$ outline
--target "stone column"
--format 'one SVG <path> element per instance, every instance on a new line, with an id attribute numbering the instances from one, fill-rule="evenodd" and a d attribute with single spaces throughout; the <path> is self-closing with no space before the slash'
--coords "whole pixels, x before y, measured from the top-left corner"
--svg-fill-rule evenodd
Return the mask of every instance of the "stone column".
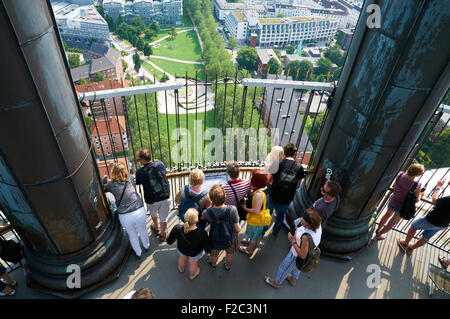
<path id="1" fill-rule="evenodd" d="M 91 143 L 79 105 L 50 3 L 44 0 L 5 0 L 0 3 L 0 41 L 2 45 L 0 101 L 0 208 L 17 231 L 22 241 L 23 259 L 28 286 L 48 293 L 66 297 L 75 297 L 92 290 L 117 277 L 125 262 L 130 251 L 127 236 L 123 231 L 118 220 L 109 214 L 102 188 Z M 81 272 L 81 287 L 72 289 L 67 286 L 68 265 L 79 265 Z"/>
<path id="2" fill-rule="evenodd" d="M 337 86 L 311 168 L 311 173 L 305 180 L 290 206 L 288 215 L 291 219 L 302 215 L 304 209 L 310 206 L 312 202 L 320 197 L 320 188 L 325 180 L 327 169 L 332 171 L 331 179 L 339 181 L 343 187 L 341 207 L 328 221 L 322 237 L 321 247 L 330 253 L 345 254 L 358 250 L 366 245 L 374 229 L 374 210 L 383 193 L 392 182 L 403 163 L 449 88 L 450 78 L 449 58 L 450 46 L 448 39 L 450 32 L 450 0 L 413 0 L 409 1 L 383 0 L 376 2 L 380 10 L 380 27 L 369 28 L 367 21 L 372 21 L 376 14 L 367 13 L 368 5 L 374 5 L 374 0 L 365 2 L 343 70 Z"/>

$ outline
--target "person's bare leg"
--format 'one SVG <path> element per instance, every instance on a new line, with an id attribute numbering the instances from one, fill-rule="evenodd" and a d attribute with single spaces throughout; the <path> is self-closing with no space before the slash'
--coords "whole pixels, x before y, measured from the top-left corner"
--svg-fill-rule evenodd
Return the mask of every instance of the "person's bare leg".
<path id="1" fill-rule="evenodd" d="M 381 219 L 377 229 L 376 230 L 377 235 L 382 229 L 383 227 L 392 215 L 395 212 L 389 208 L 387 208 L 387 210 Z"/>
<path id="2" fill-rule="evenodd" d="M 408 246 L 408 247 L 411 251 L 420 247 L 424 245 L 428 242 L 429 239 L 426 238 L 422 236 L 415 244 L 411 245 Z"/>
<path id="3" fill-rule="evenodd" d="M 401 218 L 396 212 L 389 221 L 377 235 L 379 237 L 384 237 L 383 235 L 390 231 L 401 219 Z"/>
<path id="4" fill-rule="evenodd" d="M 188 258 L 187 256 L 183 256 L 179 255 L 178 262 L 178 269 L 180 273 L 183 273 L 187 262 Z"/>
<path id="5" fill-rule="evenodd" d="M 10 277 L 9 273 L 5 272 L 1 277 L 0 275 L 0 278 L 2 278 L 6 284 L 11 284 L 15 281 Z"/>
<path id="6" fill-rule="evenodd" d="M 189 264 L 190 280 L 192 280 L 196 277 L 197 277 L 200 272 L 200 269 L 198 265 L 198 260 L 195 260 L 191 258 L 189 258 Z"/>
<path id="7" fill-rule="evenodd" d="M 153 225 L 154 228 L 157 233 L 160 232 L 158 220 L 158 217 L 152 217 Z"/>
<path id="8" fill-rule="evenodd" d="M 160 222 L 160 234 L 163 236 L 167 235 L 166 234 L 167 222 Z"/>
<path id="9" fill-rule="evenodd" d="M 254 239 L 250 241 L 247 250 L 250 254 L 250 255 L 253 254 L 254 251 L 259 241 L 258 239 Z"/>
<path id="10" fill-rule="evenodd" d="M 414 230 L 411 226 L 408 230 L 405 240 L 402 241 L 402 243 L 405 247 L 409 247 L 408 246 L 410 242 L 414 236 L 416 232 L 416 230 Z"/>
<path id="11" fill-rule="evenodd" d="M 234 255 L 232 254 L 226 254 L 226 262 L 225 264 L 227 268 L 230 268 L 233 260 Z"/>
<path id="12" fill-rule="evenodd" d="M 216 266 L 217 262 L 219 256 L 211 256 L 213 255 L 210 256 L 211 264 L 214 266 Z"/>

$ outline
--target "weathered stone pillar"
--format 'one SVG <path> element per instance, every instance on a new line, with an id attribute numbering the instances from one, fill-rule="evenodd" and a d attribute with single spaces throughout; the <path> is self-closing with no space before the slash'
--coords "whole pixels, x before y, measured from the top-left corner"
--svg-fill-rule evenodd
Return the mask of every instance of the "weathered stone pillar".
<path id="1" fill-rule="evenodd" d="M 341 208 L 328 221 L 323 234 L 321 246 L 327 252 L 345 254 L 358 250 L 368 242 L 374 227 L 374 210 L 384 191 L 391 183 L 447 91 L 450 83 L 449 55 L 450 51 L 450 0 L 413 0 L 409 1 L 382 0 L 365 2 L 354 36 L 317 149 L 310 174 L 298 191 L 287 215 L 292 219 L 302 215 L 304 209 L 320 196 L 320 186 L 325 181 L 326 169 L 332 169 L 331 179 L 339 181 L 343 187 Z M 369 15 L 365 10 L 374 2 L 379 6 L 381 28 L 369 28 L 367 22 Z"/>
<path id="2" fill-rule="evenodd" d="M 27 286 L 49 293 L 65 297 L 75 297 L 92 290 L 117 277 L 125 263 L 130 250 L 128 240 L 117 219 L 111 217 L 107 208 L 91 144 L 79 106 L 62 45 L 49 1 L 41 0 L 3 0 L 0 4 L 0 40 L 2 44 L 0 64 L 0 147 L 0 207 L 21 237 Z M 67 266 L 77 264 L 81 272 L 81 288 L 71 288 L 67 286 L 67 278 L 73 272 Z"/>

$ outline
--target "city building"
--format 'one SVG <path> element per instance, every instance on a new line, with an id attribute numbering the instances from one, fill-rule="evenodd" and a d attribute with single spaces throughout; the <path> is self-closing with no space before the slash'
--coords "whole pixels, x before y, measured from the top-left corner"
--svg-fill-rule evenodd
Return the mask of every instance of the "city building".
<path id="1" fill-rule="evenodd" d="M 124 116 L 113 116 L 105 118 L 99 118 L 92 122 L 91 127 L 91 138 L 94 145 L 96 155 L 103 157 L 103 152 L 105 156 L 110 156 L 114 153 L 112 152 L 119 153 L 130 150 L 127 139 L 127 134 Z"/>
<path id="2" fill-rule="evenodd" d="M 355 27 L 358 21 L 362 8 L 360 4 L 347 0 L 337 0 L 337 2 L 344 6 L 348 9 L 349 14 L 348 15 L 347 23 L 347 27 L 351 27 L 349 28 Z"/>
<path id="3" fill-rule="evenodd" d="M 317 67 L 317 58 L 309 57 L 303 57 L 295 53 L 296 54 L 286 54 L 283 63 L 284 61 L 284 66 L 287 66 L 290 62 L 297 61 L 301 61 L 305 60 L 311 62 L 313 65 L 313 67 Z"/>
<path id="4" fill-rule="evenodd" d="M 82 6 L 65 2 L 52 2 L 52 6 L 55 17 L 62 40 L 72 47 L 85 48 L 89 47 L 92 42 L 100 42 L 102 43 L 110 41 L 109 29 L 107 23 L 97 11 L 93 5 Z"/>
<path id="5" fill-rule="evenodd" d="M 95 100 L 90 107 L 88 102 L 86 107 L 82 107 L 84 115 L 92 114 L 94 118 L 97 118 L 107 116 L 124 115 L 124 102 L 122 97 L 116 97 L 114 98 L 105 98 L 103 103 L 101 100 Z M 128 81 L 121 82 L 116 80 L 111 80 L 107 81 L 94 82 L 89 84 L 79 85 L 75 85 L 75 88 L 78 94 L 82 94 L 86 92 L 102 91 L 105 90 L 118 89 L 124 87 L 128 87 Z"/>
<path id="6" fill-rule="evenodd" d="M 224 22 L 227 14 L 231 13 L 236 10 L 245 11 L 255 11 L 258 15 L 258 17 L 262 17 L 266 16 L 266 9 L 264 5 L 259 4 L 253 5 L 254 4 L 238 3 L 229 3 L 225 0 L 213 0 L 214 9 L 214 13 L 218 20 Z"/>
<path id="7" fill-rule="evenodd" d="M 258 56 L 256 66 L 259 74 L 261 75 L 266 73 L 266 68 L 268 63 L 271 58 L 275 58 L 277 62 L 281 65 L 282 65 L 281 61 L 278 58 L 273 49 L 256 49 Z"/>
<path id="8" fill-rule="evenodd" d="M 160 1 L 146 0 L 136 0 L 132 1 L 118 0 L 103 0 L 103 6 L 104 12 L 116 19 L 121 15 L 125 21 L 130 21 L 136 17 L 141 17 L 145 23 L 149 23 L 153 20 L 155 20 L 161 25 L 183 25 L 182 19 L 183 13 L 183 4 L 182 0 L 164 0 Z"/>
<path id="9" fill-rule="evenodd" d="M 105 175 L 110 175 L 111 173 L 111 165 L 115 163 L 115 160 L 111 160 L 98 160 L 97 162 L 97 166 L 99 170 L 99 175 L 102 179 Z M 124 157 L 118 157 L 116 161 L 125 165 L 125 167 L 128 167 L 126 158 Z M 107 167 L 108 165 L 108 169 Z"/>
<path id="10" fill-rule="evenodd" d="M 76 82 L 82 79 L 86 79 L 90 81 L 95 81 L 95 73 L 101 73 L 106 79 L 121 81 L 123 78 L 123 67 L 120 52 L 108 46 L 102 46 L 95 43 L 86 54 L 85 58 L 91 59 L 90 63 L 77 68 L 71 69 L 71 73 L 73 81 Z M 99 58 L 96 56 L 102 56 Z"/>
<path id="11" fill-rule="evenodd" d="M 337 21 L 333 19 L 314 18 L 302 17 L 297 17 L 293 18 L 277 18 L 257 19 L 257 29 L 256 33 L 258 33 L 257 46 L 262 47 L 284 47 L 293 44 L 297 44 L 301 41 L 308 42 L 329 41 L 333 39 L 337 30 Z"/>

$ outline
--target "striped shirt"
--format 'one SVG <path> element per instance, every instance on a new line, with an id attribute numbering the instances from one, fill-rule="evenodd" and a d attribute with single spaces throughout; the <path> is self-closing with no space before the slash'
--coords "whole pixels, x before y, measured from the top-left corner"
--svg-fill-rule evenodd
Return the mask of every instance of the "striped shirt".
<path id="1" fill-rule="evenodd" d="M 235 191 L 238 198 L 240 200 L 247 196 L 250 191 L 250 181 L 248 180 L 244 180 L 239 178 L 239 179 L 231 181 L 232 180 L 228 181 L 232 184 L 234 191 Z M 226 194 L 225 205 L 232 205 L 237 206 L 237 205 L 233 191 L 228 183 L 229 182 L 227 182 L 222 185 L 224 187 Z"/>

